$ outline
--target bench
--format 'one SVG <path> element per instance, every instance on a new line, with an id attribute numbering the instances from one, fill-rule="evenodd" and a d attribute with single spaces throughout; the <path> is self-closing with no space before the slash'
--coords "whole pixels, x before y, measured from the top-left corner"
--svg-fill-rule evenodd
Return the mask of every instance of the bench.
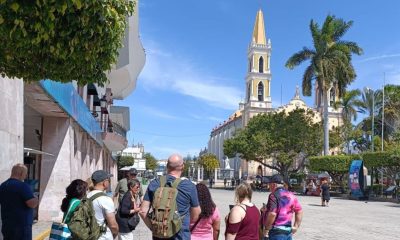
<path id="1" fill-rule="evenodd" d="M 384 192 L 384 194 L 387 198 L 388 195 L 392 195 L 394 198 L 397 188 L 397 186 L 392 186 L 388 187 Z"/>

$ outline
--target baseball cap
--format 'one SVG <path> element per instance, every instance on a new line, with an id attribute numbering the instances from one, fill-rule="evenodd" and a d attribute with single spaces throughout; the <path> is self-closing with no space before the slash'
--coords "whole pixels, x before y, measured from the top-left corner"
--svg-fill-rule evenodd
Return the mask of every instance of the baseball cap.
<path id="1" fill-rule="evenodd" d="M 105 180 L 111 178 L 109 177 L 113 177 L 113 175 L 106 172 L 107 171 L 102 170 L 98 170 L 94 172 L 91 177 L 92 181 L 96 183 L 99 183 Z"/>
<path id="2" fill-rule="evenodd" d="M 283 182 L 283 177 L 281 175 L 277 174 L 275 175 L 273 175 L 270 180 L 270 184 L 271 183 L 283 184 L 284 180 Z"/>
<path id="3" fill-rule="evenodd" d="M 137 175 L 138 173 L 136 168 L 131 168 L 128 173 L 132 175 Z"/>

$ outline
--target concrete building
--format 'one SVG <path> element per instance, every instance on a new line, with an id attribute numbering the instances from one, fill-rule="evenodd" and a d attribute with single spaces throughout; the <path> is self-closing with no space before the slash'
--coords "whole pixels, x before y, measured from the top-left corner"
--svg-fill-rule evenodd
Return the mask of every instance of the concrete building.
<path id="1" fill-rule="evenodd" d="M 221 169 L 225 168 L 226 157 L 224 153 L 223 145 L 224 141 L 232 137 L 237 130 L 245 127 L 251 118 L 262 113 L 266 114 L 281 111 L 290 112 L 297 108 L 313 111 L 315 114 L 314 121 L 319 123 L 322 119 L 322 114 L 323 109 L 321 99 L 322 94 L 316 85 L 315 92 L 315 107 L 309 107 L 300 97 L 300 92 L 297 86 L 294 97 L 289 103 L 278 108 L 273 108 L 271 103 L 272 101 L 270 93 L 272 77 L 270 63 L 272 46 L 271 40 L 266 37 L 263 13 L 260 9 L 257 13 L 252 36 L 247 55 L 248 63 L 247 74 L 245 79 L 246 93 L 246 97 L 244 102 L 239 103 L 239 108 L 225 121 L 212 129 L 208 145 L 207 151 L 216 155 L 220 162 Z M 236 156 L 229 159 L 229 165 L 235 172 L 235 177 L 240 177 L 243 175 L 249 176 L 264 175 L 271 175 L 275 172 L 256 161 L 247 161 Z M 335 99 L 335 88 L 332 86 L 330 90 L 329 101 L 329 120 L 330 128 L 333 129 L 343 124 L 341 109 L 333 109 L 333 103 L 338 99 Z M 273 159 L 266 159 L 263 161 L 271 163 Z M 218 172 L 217 176 L 222 176 Z"/>
<path id="2" fill-rule="evenodd" d="M 34 191 L 39 194 L 40 203 L 35 217 L 44 221 L 60 220 L 62 216 L 60 209 L 61 200 L 65 195 L 65 188 L 73 180 L 79 178 L 84 180 L 88 179 L 93 171 L 103 169 L 114 174 L 111 190 L 115 188 L 117 175 L 117 165 L 112 153 L 123 150 L 127 145 L 126 133 L 130 130 L 129 107 L 114 106 L 113 99 L 122 99 L 129 95 L 135 88 L 138 76 L 145 64 L 145 53 L 139 37 L 139 15 L 137 2 L 134 16 L 130 17 L 124 41 L 124 47 L 120 49 L 120 55 L 117 63 L 108 75 L 109 83 L 102 87 L 95 84 L 89 84 L 85 86 L 79 86 L 74 82 L 64 84 L 48 80 L 28 84 L 19 79 L 0 78 L 0 98 L 3 104 L 3 117 L 0 121 L 0 182 L 9 178 L 12 166 L 17 163 L 25 163 L 28 167 L 28 182 Z"/>
<path id="3" fill-rule="evenodd" d="M 144 173 L 142 172 L 146 171 L 146 159 L 144 159 L 144 153 L 145 155 L 144 149 L 144 145 L 142 144 L 137 144 L 139 145 L 134 145 L 130 147 L 126 148 L 122 151 L 118 153 L 121 156 L 129 156 L 133 158 L 134 158 L 134 164 L 131 166 L 124 167 L 124 168 L 120 170 L 128 170 L 131 168 L 136 168 L 139 172 Z"/>

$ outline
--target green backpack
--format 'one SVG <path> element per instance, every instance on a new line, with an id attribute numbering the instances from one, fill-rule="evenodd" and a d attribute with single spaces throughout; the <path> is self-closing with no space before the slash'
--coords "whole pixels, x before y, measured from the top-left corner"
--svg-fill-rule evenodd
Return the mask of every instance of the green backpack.
<path id="1" fill-rule="evenodd" d="M 70 221 L 68 225 L 69 230 L 71 231 L 72 239 L 83 240 L 97 240 L 101 235 L 107 231 L 107 228 L 105 222 L 101 227 L 97 222 L 95 215 L 95 213 L 92 202 L 97 198 L 101 196 L 107 196 L 104 192 L 94 194 L 91 198 L 86 198 L 86 197 L 82 199 L 80 204 L 72 214 Z"/>
<path id="2" fill-rule="evenodd" d="M 162 238 L 171 238 L 181 230 L 182 224 L 182 220 L 184 216 L 180 216 L 177 207 L 176 200 L 178 192 L 177 187 L 182 179 L 177 178 L 171 185 L 171 187 L 167 185 L 166 176 L 160 176 L 160 187 L 156 190 L 153 198 L 152 207 L 151 206 L 152 211 L 148 214 L 151 221 L 153 237 Z"/>

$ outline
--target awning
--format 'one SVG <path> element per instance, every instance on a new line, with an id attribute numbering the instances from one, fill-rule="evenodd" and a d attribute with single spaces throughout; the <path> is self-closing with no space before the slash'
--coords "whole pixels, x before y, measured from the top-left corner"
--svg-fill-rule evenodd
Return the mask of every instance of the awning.
<path id="1" fill-rule="evenodd" d="M 28 157 L 30 153 L 44 155 L 54 156 L 54 155 L 49 153 L 34 149 L 30 148 L 24 148 L 24 153 L 27 153 Z"/>

